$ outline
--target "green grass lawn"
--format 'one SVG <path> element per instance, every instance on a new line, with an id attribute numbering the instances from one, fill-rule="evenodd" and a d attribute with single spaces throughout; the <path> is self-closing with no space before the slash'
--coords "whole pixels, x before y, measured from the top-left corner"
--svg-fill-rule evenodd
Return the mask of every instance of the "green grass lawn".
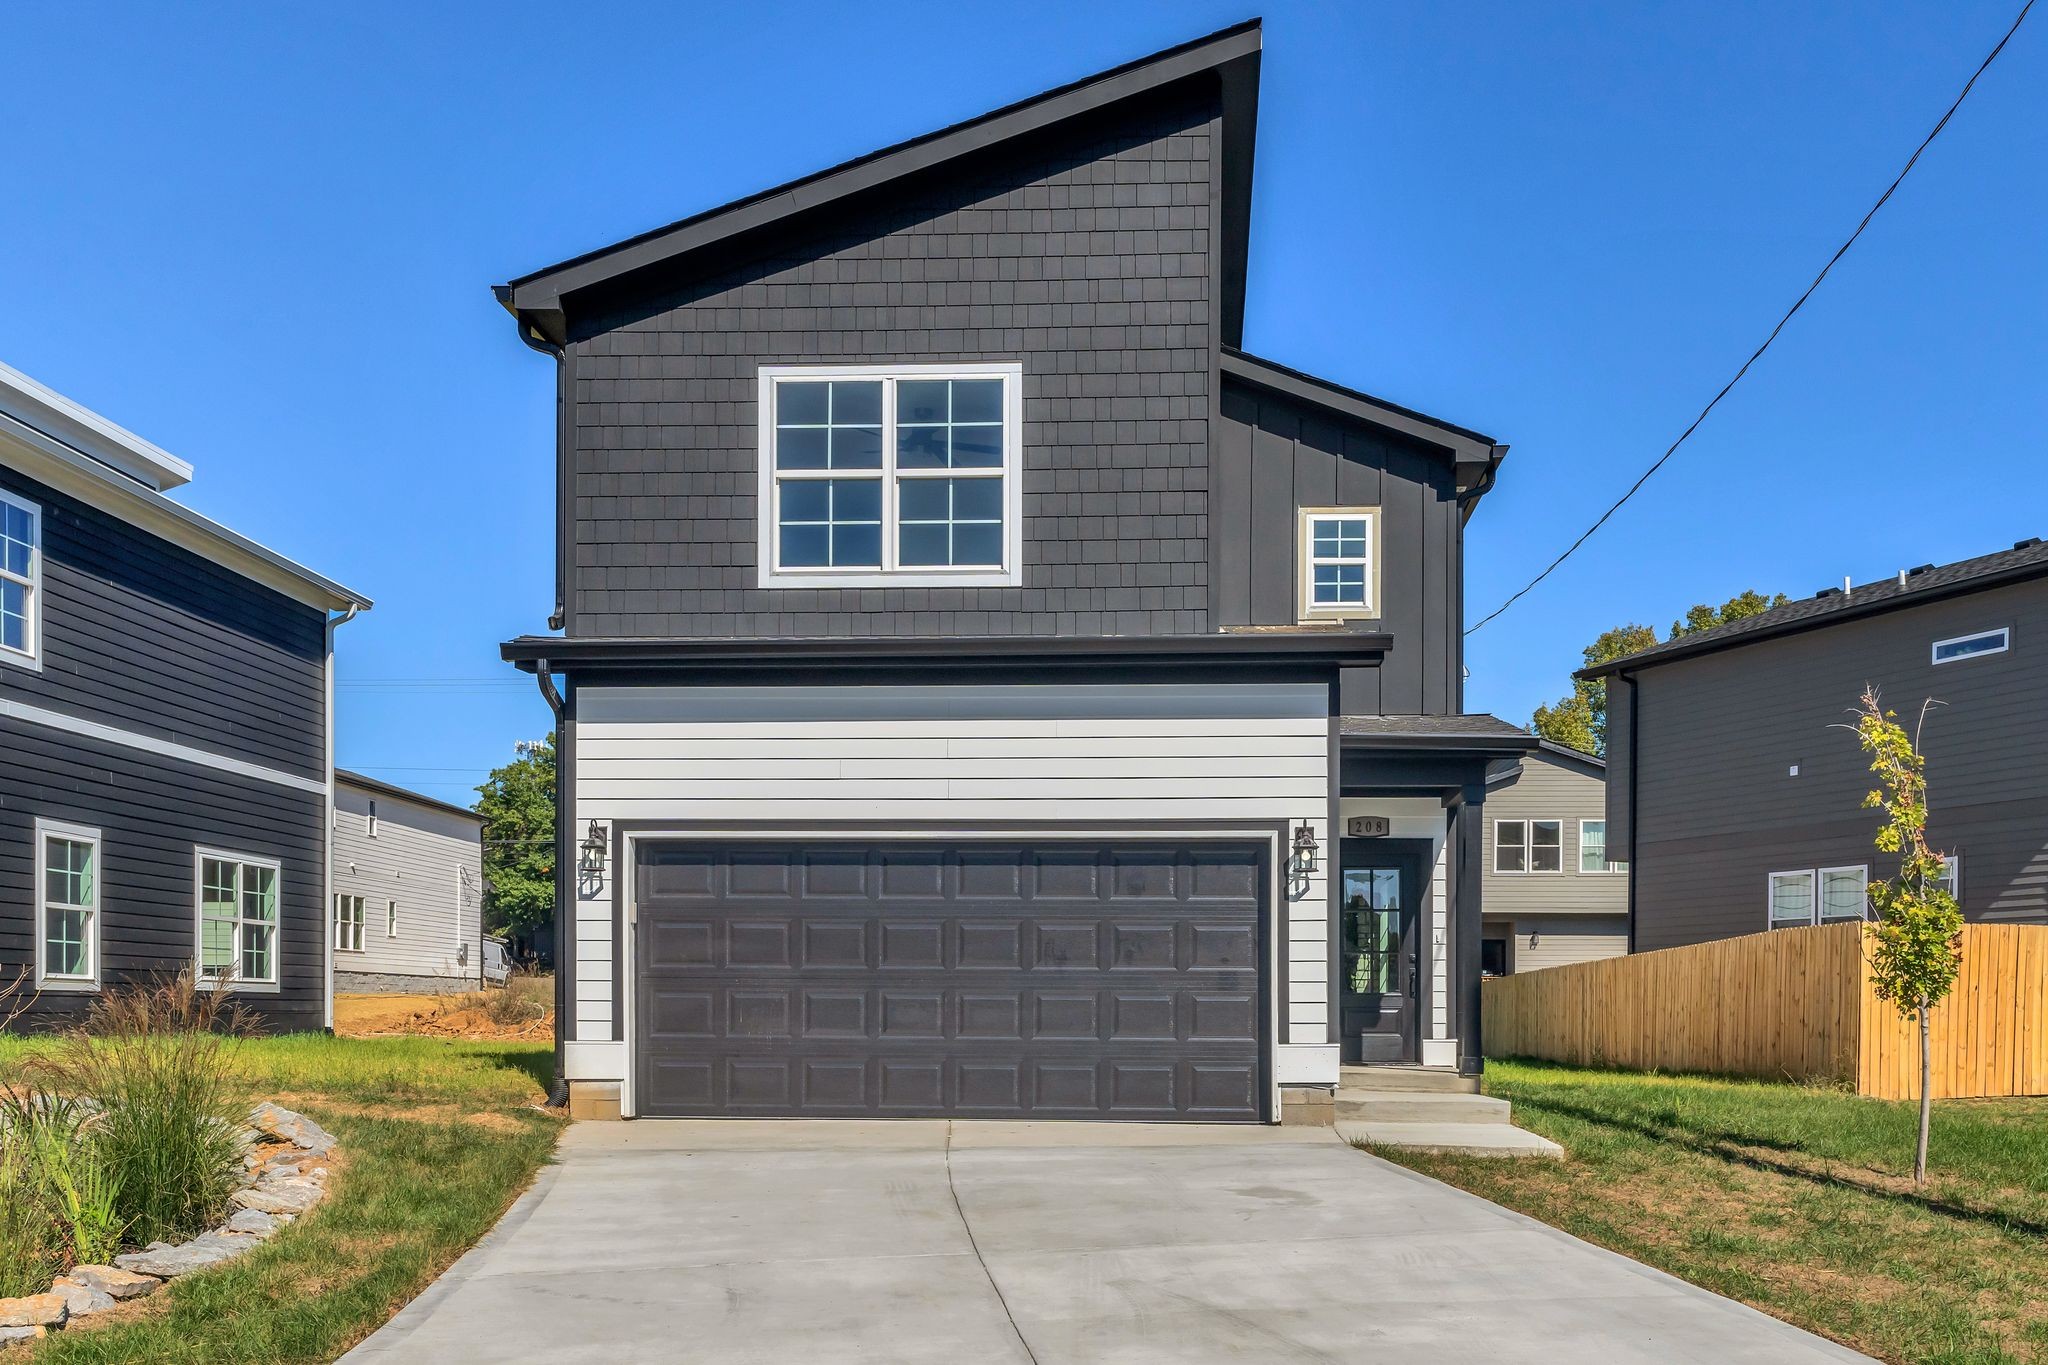
<path id="1" fill-rule="evenodd" d="M 36 1365 L 129 1362 L 278 1362 L 331 1360 L 383 1322 L 488 1230 L 551 1154 L 561 1121 L 536 1109 L 553 1062 L 550 1045 L 453 1041 L 427 1038 L 344 1039 L 300 1034 L 240 1042 L 236 1061 L 251 1099 L 274 1098 L 315 1118 L 338 1136 L 342 1161 L 331 1196 L 317 1211 L 236 1262 L 179 1280 L 114 1321 L 53 1334 L 32 1353 Z M 0 1036 L 0 1071 L 38 1044 Z"/>
<path id="2" fill-rule="evenodd" d="M 1829 1089 L 1696 1077 L 1576 1069 L 1546 1064 L 1488 1062 L 1486 1092 L 1513 1102 L 1515 1122 L 1564 1145 L 1565 1162 L 1485 1160 L 1382 1151 L 1382 1155 L 1883 1359 L 1901 1362 L 2048 1362 L 2048 1100 L 1942 1101 L 1934 1106 L 1929 1186 L 1917 1191 L 1911 1181 L 1916 1106 L 1867 1100 Z"/>

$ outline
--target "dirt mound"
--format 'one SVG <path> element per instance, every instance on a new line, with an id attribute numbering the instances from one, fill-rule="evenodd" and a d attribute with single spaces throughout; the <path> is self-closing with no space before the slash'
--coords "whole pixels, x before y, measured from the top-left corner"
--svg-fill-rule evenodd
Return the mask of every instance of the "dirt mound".
<path id="1" fill-rule="evenodd" d="M 335 1027 L 338 1035 L 356 1037 L 401 1036 L 431 1036 L 498 1041 L 532 1041 L 553 1036 L 553 1011 L 527 994 L 497 989 L 456 995 L 407 994 L 336 996 Z"/>

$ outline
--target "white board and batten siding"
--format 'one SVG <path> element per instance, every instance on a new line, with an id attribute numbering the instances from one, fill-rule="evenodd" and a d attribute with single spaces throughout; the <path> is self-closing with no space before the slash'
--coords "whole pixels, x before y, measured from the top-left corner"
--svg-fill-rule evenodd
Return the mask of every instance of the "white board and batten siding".
<path id="1" fill-rule="evenodd" d="M 365 901 L 362 951 L 335 949 L 334 964 L 338 976 L 408 977 L 441 982 L 477 981 L 481 948 L 482 866 L 481 822 L 428 802 L 408 800 L 385 789 L 367 790 L 338 775 L 336 781 L 333 888 L 335 896 L 360 895 Z M 398 906 L 396 934 L 388 932 L 388 909 L 394 901 Z M 335 906 L 329 902 L 328 930 L 333 935 Z M 369 828 L 372 802 L 377 816 L 374 836 Z"/>
<path id="2" fill-rule="evenodd" d="M 621 821 L 715 828 L 720 822 L 787 821 L 802 827 L 898 820 L 981 832 L 1048 822 L 1100 825 L 1119 835 L 1236 821 L 1261 829 L 1307 822 L 1329 851 L 1329 689 L 1319 684 L 1200 685 L 1136 684 L 1123 686 L 581 687 L 576 702 L 575 829 Z M 1321 866 L 1307 878 L 1279 878 L 1287 904 L 1276 927 L 1276 1083 L 1336 1081 L 1336 1050 L 1328 1044 L 1328 900 Z M 575 947 L 576 1040 L 566 1050 L 571 1079 L 612 1081 L 625 1075 L 625 1045 L 614 1034 L 612 886 L 610 875 L 579 887 Z"/>

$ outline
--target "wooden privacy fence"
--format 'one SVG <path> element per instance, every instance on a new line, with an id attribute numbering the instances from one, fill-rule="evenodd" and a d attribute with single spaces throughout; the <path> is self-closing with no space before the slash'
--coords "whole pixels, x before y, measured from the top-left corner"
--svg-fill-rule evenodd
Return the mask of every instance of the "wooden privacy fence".
<path id="1" fill-rule="evenodd" d="M 1484 1051 L 1488 1057 L 1520 1056 L 1578 1064 L 1844 1082 L 1864 1095 L 1895 1100 L 1919 1097 L 1919 1055 L 1916 1028 L 1875 995 L 1862 949 L 1860 923 L 1782 930 L 1491 979 L 1483 984 Z M 1955 991 L 1932 1015 L 1933 1093 L 1938 1098 L 2048 1094 L 2048 926 L 1972 924 L 1965 928 L 1962 970 Z"/>

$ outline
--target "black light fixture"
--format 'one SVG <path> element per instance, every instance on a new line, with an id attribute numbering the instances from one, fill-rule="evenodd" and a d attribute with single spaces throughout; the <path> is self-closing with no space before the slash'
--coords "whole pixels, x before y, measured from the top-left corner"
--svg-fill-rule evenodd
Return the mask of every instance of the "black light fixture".
<path id="1" fill-rule="evenodd" d="M 604 830 L 597 819 L 590 822 L 587 834 L 580 847 L 582 869 L 587 872 L 600 872 L 604 867 L 607 849 L 607 842 Z"/>
<path id="2" fill-rule="evenodd" d="M 1306 874 L 1316 871 L 1319 847 L 1313 827 L 1304 820 L 1294 831 L 1293 850 L 1297 871 Z"/>

